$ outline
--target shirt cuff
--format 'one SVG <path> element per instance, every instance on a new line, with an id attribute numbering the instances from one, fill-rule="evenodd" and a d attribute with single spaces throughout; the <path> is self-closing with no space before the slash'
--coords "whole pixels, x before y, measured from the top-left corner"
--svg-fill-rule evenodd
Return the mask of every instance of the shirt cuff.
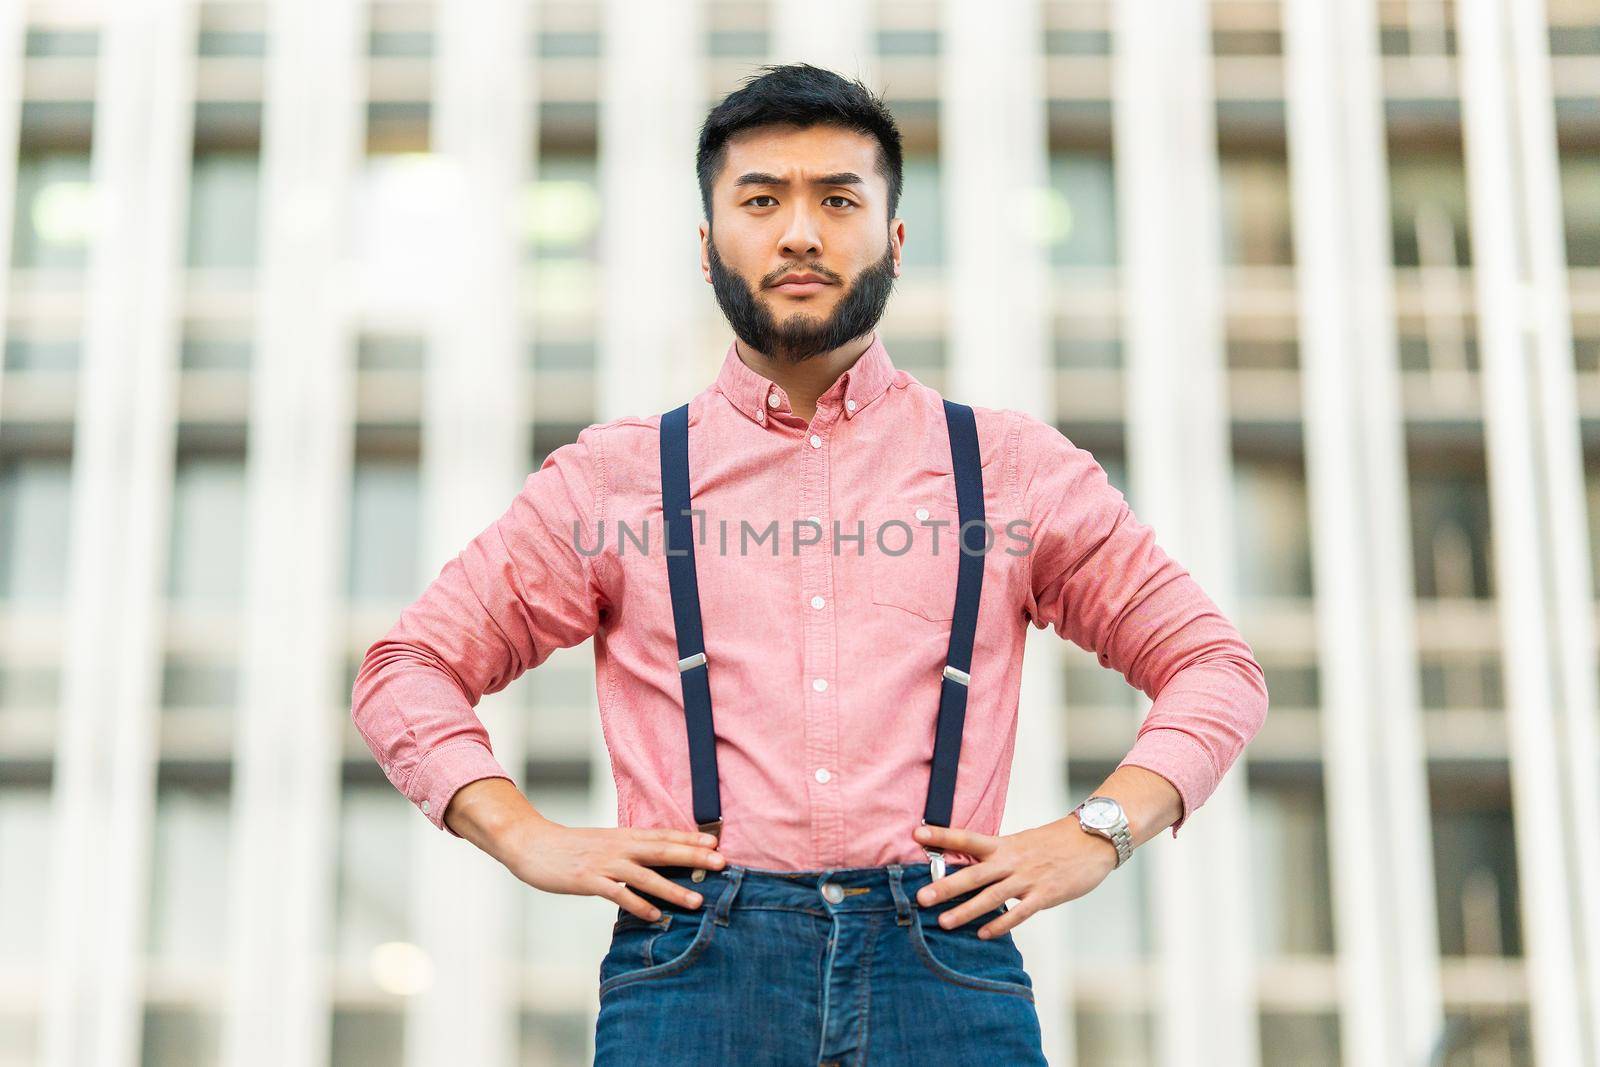
<path id="1" fill-rule="evenodd" d="M 1209 753 L 1187 733 L 1176 728 L 1156 727 L 1142 733 L 1118 766 L 1138 766 L 1158 774 L 1172 784 L 1179 794 L 1181 806 L 1180 815 L 1170 828 L 1173 838 L 1189 816 L 1215 789 L 1216 779 Z"/>
<path id="2" fill-rule="evenodd" d="M 474 740 L 452 741 L 432 750 L 423 758 L 405 791 L 407 796 L 435 826 L 456 837 L 462 837 L 443 821 L 444 812 L 457 790 L 474 781 L 498 776 L 513 781 L 486 745 Z"/>

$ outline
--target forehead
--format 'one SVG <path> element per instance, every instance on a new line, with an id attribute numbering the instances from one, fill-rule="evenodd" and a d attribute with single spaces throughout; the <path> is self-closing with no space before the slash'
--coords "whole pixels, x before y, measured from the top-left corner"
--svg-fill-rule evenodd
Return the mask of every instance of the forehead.
<path id="1" fill-rule="evenodd" d="M 820 176 L 846 171 L 859 174 L 868 187 L 865 192 L 882 191 L 885 181 L 877 171 L 878 143 L 871 135 L 834 126 L 817 125 L 801 129 L 785 125 L 770 125 L 741 131 L 729 139 L 725 164 L 716 182 L 719 188 L 729 188 L 739 176 L 748 172 L 764 172 L 792 182 L 805 182 Z"/>

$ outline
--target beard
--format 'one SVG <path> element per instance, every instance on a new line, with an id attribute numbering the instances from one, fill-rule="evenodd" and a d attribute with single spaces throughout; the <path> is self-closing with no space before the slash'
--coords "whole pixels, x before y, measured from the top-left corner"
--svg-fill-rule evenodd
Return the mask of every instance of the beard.
<path id="1" fill-rule="evenodd" d="M 768 304 L 758 299 L 754 289 L 719 258 L 714 240 L 708 241 L 709 268 L 716 300 L 737 337 L 756 352 L 795 363 L 835 349 L 873 329 L 881 318 L 894 283 L 892 248 L 886 248 L 883 258 L 862 270 L 837 301 L 831 314 L 824 318 L 797 310 L 778 323 Z M 834 274 L 815 269 L 811 271 L 838 284 Z"/>

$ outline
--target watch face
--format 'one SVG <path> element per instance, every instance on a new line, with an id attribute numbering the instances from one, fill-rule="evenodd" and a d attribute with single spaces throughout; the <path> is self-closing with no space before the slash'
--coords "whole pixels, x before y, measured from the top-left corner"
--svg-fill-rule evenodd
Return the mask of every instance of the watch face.
<path id="1" fill-rule="evenodd" d="M 1108 829 L 1119 821 L 1119 806 L 1115 801 L 1108 798 L 1096 798 L 1086 802 L 1080 810 L 1080 818 L 1086 826 Z"/>

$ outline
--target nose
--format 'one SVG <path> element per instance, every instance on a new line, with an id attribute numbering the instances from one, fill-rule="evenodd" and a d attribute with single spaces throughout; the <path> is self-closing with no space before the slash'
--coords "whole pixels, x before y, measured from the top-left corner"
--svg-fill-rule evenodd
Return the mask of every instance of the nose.
<path id="1" fill-rule="evenodd" d="M 820 231 L 814 214 L 803 205 L 797 203 L 789 213 L 786 227 L 781 237 L 780 250 L 785 257 L 791 259 L 813 259 L 822 253 Z"/>

